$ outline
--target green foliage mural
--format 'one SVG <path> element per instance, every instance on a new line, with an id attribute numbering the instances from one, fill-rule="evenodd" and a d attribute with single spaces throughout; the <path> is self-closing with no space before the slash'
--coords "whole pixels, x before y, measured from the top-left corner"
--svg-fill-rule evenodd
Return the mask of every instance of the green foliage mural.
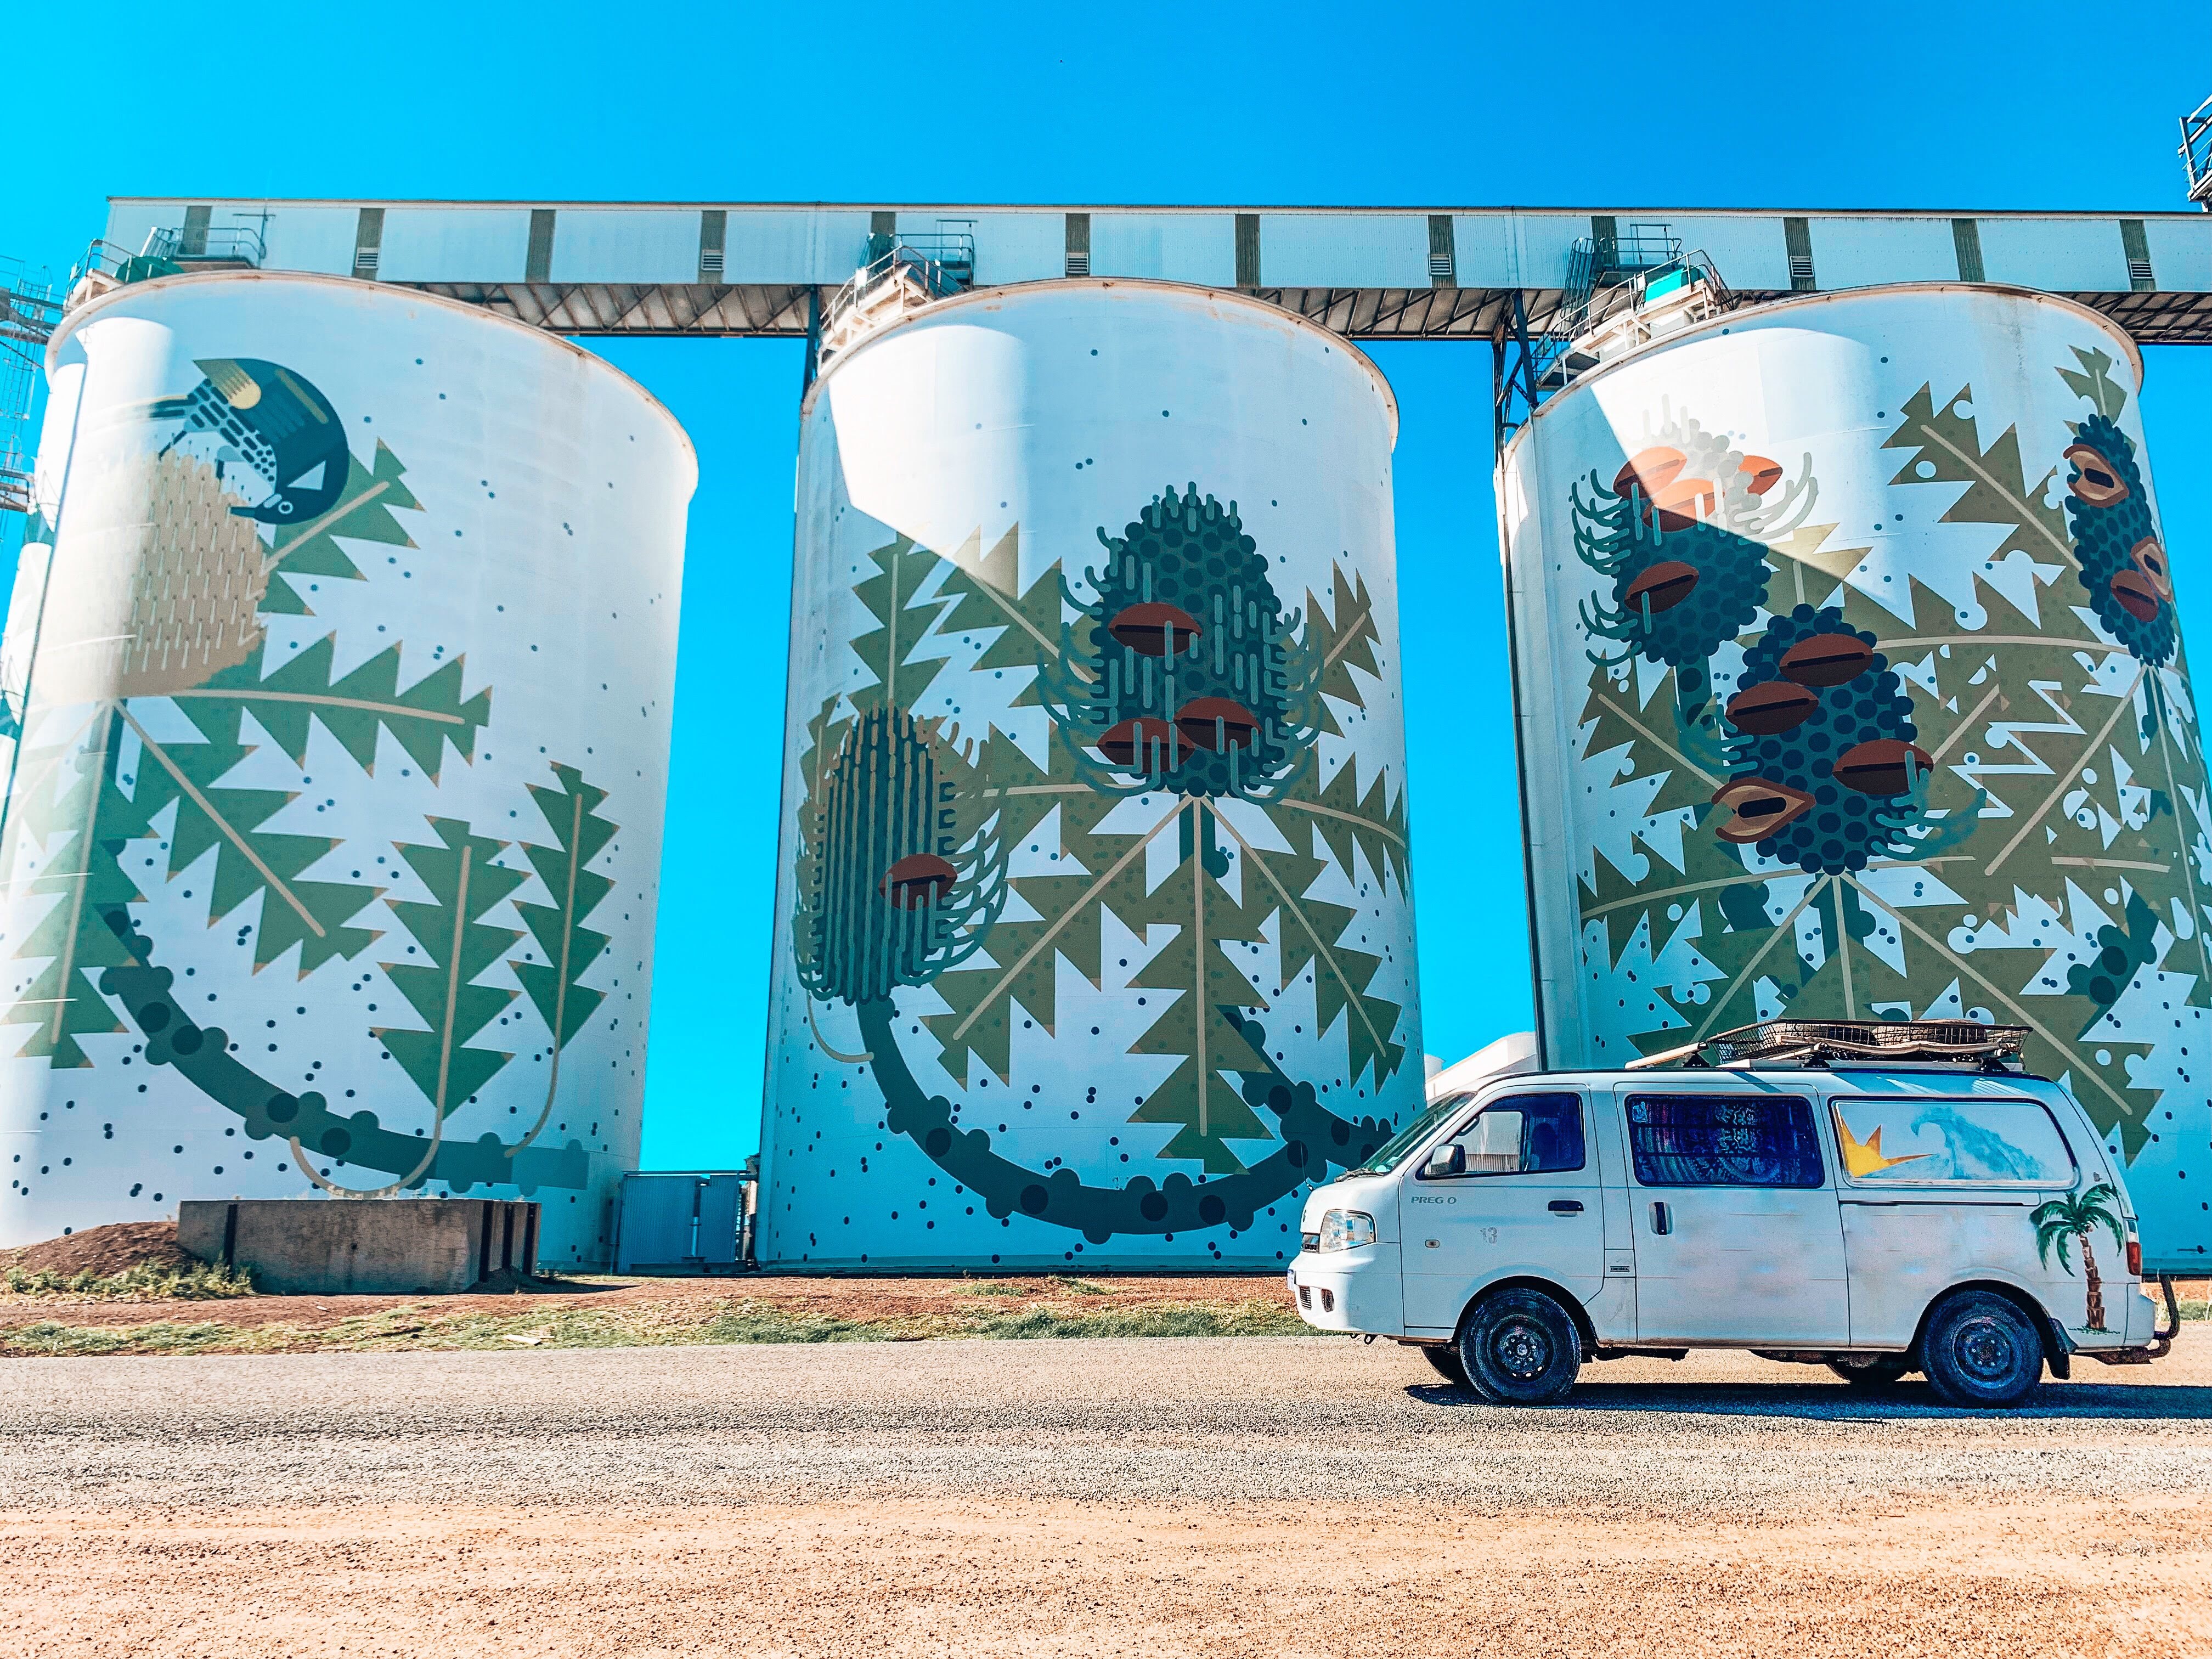
<path id="1" fill-rule="evenodd" d="M 16 1029 L 15 1054 L 68 1069 L 124 1063 L 135 1025 L 148 1066 L 170 1066 L 240 1118 L 249 1138 L 289 1140 L 307 1179 L 343 1191 L 349 1168 L 396 1177 L 383 1191 L 428 1183 L 581 1187 L 586 1172 L 580 1147 L 528 1151 L 553 1113 L 561 1049 L 582 1032 L 607 993 L 584 981 L 603 963 L 610 937 L 586 924 L 614 884 L 592 867 L 616 835 L 605 792 L 562 760 L 548 761 L 553 784 L 529 787 L 549 836 L 520 844 L 526 868 L 459 817 L 431 817 L 432 841 L 396 849 L 428 896 L 386 902 L 388 890 L 337 857 L 345 838 L 312 832 L 302 788 L 267 787 L 270 744 L 305 776 L 319 733 L 342 751 L 361 786 L 374 777 L 382 750 L 436 787 L 453 760 L 471 766 L 492 717 L 492 690 L 470 690 L 466 659 L 459 653 L 403 684 L 403 646 L 395 641 L 343 673 L 335 633 L 280 653 L 265 630 L 269 617 L 307 616 L 328 583 L 371 583 L 359 547 L 416 548 L 399 514 L 422 510 L 398 456 L 380 441 L 368 465 L 348 453 L 338 486 L 277 446 L 272 465 L 299 476 L 250 509 L 218 469 L 169 459 L 159 486 L 187 492 L 200 524 L 258 523 L 255 569 L 231 573 L 259 605 L 228 614 L 195 611 L 191 582 L 155 580 L 174 553 L 158 510 L 149 544 L 113 579 L 132 584 L 138 624 L 110 696 L 67 702 L 32 684 L 0 860 L 28 899 L 49 902 L 9 945 L 21 976 L 3 1020 Z M 177 973 L 156 962 L 164 943 L 145 932 L 149 895 L 178 883 L 250 952 L 252 973 L 351 974 L 361 991 L 378 969 L 415 1018 L 374 1029 L 403 1088 L 430 1105 L 428 1133 L 399 1133 L 359 1102 L 340 1115 L 318 1089 L 295 1092 L 256 1071 L 236 1042 L 176 998 Z M 549 1076 L 544 1109 L 519 1139 L 443 1142 L 445 1123 L 514 1058 L 481 1040 L 520 995 L 542 1024 Z M 259 465 L 248 425 L 278 408 L 331 413 L 323 394 L 284 367 L 243 358 L 201 363 L 209 378 L 191 396 L 156 404 L 153 422 L 228 434 Z M 168 641 L 192 629 L 225 633 L 210 653 L 230 665 L 191 676 L 147 667 Z M 406 1103 L 380 1079 L 356 1078 L 348 1095 L 377 1097 L 386 1115 L 406 1116 Z M 224 401 L 250 383 L 264 400 Z M 363 958 L 380 939 L 385 950 L 374 969 Z"/>
<path id="2" fill-rule="evenodd" d="M 2130 998 L 2203 1010 L 2212 980 L 2200 885 L 2212 863 L 2204 763 L 2188 707 L 2166 558 L 2129 437 L 2114 423 L 2126 400 L 2106 353 L 2079 349 L 2054 374 L 2087 407 L 2063 425 L 1979 440 L 1973 386 L 1919 387 L 1883 434 L 1896 512 L 1983 532 L 1970 601 L 1905 572 L 1879 603 L 1853 576 L 1867 551 L 1818 524 L 1753 526 L 1770 590 L 1757 615 L 1719 630 L 1709 659 L 1734 669 L 1711 747 L 1687 725 L 1639 706 L 1626 659 L 1658 642 L 1627 599 L 1592 617 L 1582 764 L 1607 777 L 1620 823 L 1600 838 L 1578 894 L 1590 964 L 1642 999 L 1627 1027 L 1636 1049 L 1656 1053 L 1759 1018 L 1984 1017 L 2030 1028 L 2030 1067 L 2069 1081 L 2095 1121 L 2133 1152 L 2143 1144 L 2168 1074 L 2144 1066 L 2146 1018 Z M 1592 541 L 1583 495 L 1567 505 L 1599 578 L 1637 582 L 1612 544 Z M 1666 473 L 1680 510 L 1715 514 L 1717 495 L 1684 465 Z M 1634 505 L 1656 467 L 1646 451 L 1624 468 L 1618 501 Z M 1699 462 L 1705 477 L 1771 467 L 1730 453 Z M 1664 583 L 1644 581 L 1656 626 Z M 1616 504 L 1629 543 L 1636 514 Z"/>
<path id="3" fill-rule="evenodd" d="M 1103 1240 L 1118 1233 L 1240 1224 L 1333 1158 L 1364 1157 L 1389 1127 L 1376 1117 L 1340 1118 L 1276 1064 L 1262 1023 L 1292 984 L 1310 981 L 1320 1026 L 1341 1032 L 1350 1073 L 1329 1085 L 1366 1098 L 1405 1064 L 1399 1005 L 1370 991 L 1384 957 L 1364 948 L 1352 908 L 1315 895 L 1333 884 L 1408 881 L 1403 792 L 1346 759 L 1323 780 L 1313 744 L 1364 707 L 1359 675 L 1378 673 L 1372 599 L 1340 568 L 1330 593 L 1286 611 L 1237 510 L 1192 486 L 1163 491 L 1116 536 L 1097 531 L 1107 556 L 1078 596 L 1055 561 L 1021 584 L 1018 532 L 936 556 L 902 536 L 869 556 L 853 591 L 878 625 L 852 640 L 854 690 L 817 709 L 805 728 L 793 939 L 800 979 L 814 1000 L 854 1006 L 866 1048 L 855 1055 L 817 1036 L 830 1060 L 869 1065 L 887 1101 L 890 1121 L 1003 1216 L 1018 1211 Z M 1202 1178 L 1101 1187 L 1000 1158 L 987 1130 L 958 1127 L 962 1103 L 921 1091 L 902 1045 L 925 1031 L 953 1081 L 971 1092 L 1016 1080 L 1018 1030 L 1060 1039 L 1062 967 L 1119 1004 L 1131 1054 L 1157 1060 L 1157 1079 L 1126 1112 L 1129 1122 L 1170 1128 L 1160 1158 L 1189 1163 Z M 1019 678 L 1004 706 L 1047 714 L 1043 740 L 1027 749 L 995 718 L 963 738 L 936 686 L 957 649 L 976 672 Z M 840 853 L 837 822 L 854 814 L 853 766 L 878 732 L 902 732 L 903 761 L 868 769 L 876 809 L 845 842 L 866 848 L 856 860 Z M 918 780 L 943 793 L 936 843 L 900 826 Z M 923 904 L 900 911 L 901 870 L 932 856 Z M 1109 934 L 1149 942 L 1145 961 L 1120 974 L 1105 945 Z M 864 980 L 834 958 L 840 930 L 877 968 Z M 901 1024 L 902 995 L 915 997 L 918 1016 Z M 1004 872 L 1015 848 L 1029 854 L 1028 868 Z"/>

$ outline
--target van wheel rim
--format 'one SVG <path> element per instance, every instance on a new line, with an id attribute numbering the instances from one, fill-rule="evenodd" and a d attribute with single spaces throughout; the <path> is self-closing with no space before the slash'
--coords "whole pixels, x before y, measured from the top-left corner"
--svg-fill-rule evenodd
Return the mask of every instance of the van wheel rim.
<path id="1" fill-rule="evenodd" d="M 2016 1350 L 2010 1334 L 1996 1318 L 1982 1317 L 1968 1322 L 1959 1329 L 1954 1340 L 1954 1351 L 1961 1368 L 1976 1381 L 1993 1383 L 2008 1378 L 2016 1365 Z"/>
<path id="2" fill-rule="evenodd" d="M 1529 1381 L 1541 1376 L 1551 1365 L 1552 1345 L 1547 1334 L 1538 1325 L 1516 1320 L 1498 1329 L 1490 1342 L 1492 1356 L 1500 1369 L 1518 1381 Z"/>

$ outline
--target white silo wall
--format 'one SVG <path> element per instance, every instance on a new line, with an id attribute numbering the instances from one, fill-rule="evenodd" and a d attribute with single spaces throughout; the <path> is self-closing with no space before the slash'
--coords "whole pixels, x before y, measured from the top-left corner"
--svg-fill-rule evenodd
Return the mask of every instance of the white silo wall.
<path id="1" fill-rule="evenodd" d="M 556 338 L 451 301 L 337 279 L 246 273 L 173 278 L 123 289 L 70 314 L 49 349 L 50 410 L 27 554 L 0 652 L 0 680 L 26 733 L 10 757 L 0 923 L 6 1046 L 0 1059 L 0 1245 L 174 1213 L 179 1200 L 375 1191 L 535 1197 L 544 1205 L 540 1256 L 555 1265 L 605 1260 L 616 1174 L 637 1160 L 685 507 L 696 476 L 690 445 L 665 410 L 609 365 Z"/>
<path id="2" fill-rule="evenodd" d="M 770 1016 L 760 1240 L 764 1261 L 841 1265 L 1274 1265 L 1296 1254 L 1299 1193 L 1362 1155 L 1421 1103 L 1389 475 L 1396 410 L 1380 374 L 1341 341 L 1275 308 L 1237 296 L 1138 283 L 1066 282 L 943 301 L 834 359 L 807 405 L 802 431 L 781 868 Z M 1119 620 L 1130 641 L 1101 645 L 1096 624 Z"/>
<path id="3" fill-rule="evenodd" d="M 2029 1065 L 2067 1083 L 2127 1164 L 2149 1265 L 2202 1272 L 2212 1242 L 2207 1040 L 2212 1040 L 2212 851 L 2201 731 L 2186 672 L 2138 413 L 2141 362 L 2127 337 L 2086 308 L 2022 290 L 1918 284 L 1791 301 L 1739 312 L 1593 371 L 1542 409 L 1502 462 L 1542 1027 L 1552 1065 L 1613 1065 L 1762 1018 L 1974 1018 L 2030 1028 Z"/>

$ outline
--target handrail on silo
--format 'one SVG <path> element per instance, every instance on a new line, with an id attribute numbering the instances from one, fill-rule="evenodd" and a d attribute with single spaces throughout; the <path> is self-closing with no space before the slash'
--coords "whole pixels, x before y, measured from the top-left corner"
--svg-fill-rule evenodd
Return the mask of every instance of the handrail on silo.
<path id="1" fill-rule="evenodd" d="M 974 284 L 975 241 L 972 231 L 951 230 L 933 234 L 873 234 L 867 240 L 865 263 L 832 299 L 823 319 L 817 369 L 866 331 L 934 301 L 969 290 Z"/>
<path id="2" fill-rule="evenodd" d="M 2189 199 L 2212 212 L 2212 98 L 2209 98 L 2195 110 L 2180 119 L 2182 143 L 2178 150 L 2187 173 Z"/>

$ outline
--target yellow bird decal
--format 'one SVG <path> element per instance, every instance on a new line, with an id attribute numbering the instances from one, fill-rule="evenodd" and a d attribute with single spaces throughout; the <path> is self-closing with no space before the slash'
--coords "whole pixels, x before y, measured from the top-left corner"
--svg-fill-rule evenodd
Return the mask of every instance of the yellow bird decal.
<path id="1" fill-rule="evenodd" d="M 1863 1178 L 1931 1155 L 1928 1154 L 1911 1154 L 1894 1159 L 1884 1156 L 1881 1150 L 1882 1126 L 1876 1125 L 1863 1143 L 1855 1139 L 1847 1123 L 1839 1112 L 1837 1119 L 1839 1139 L 1847 1173 L 1853 1178 Z"/>

